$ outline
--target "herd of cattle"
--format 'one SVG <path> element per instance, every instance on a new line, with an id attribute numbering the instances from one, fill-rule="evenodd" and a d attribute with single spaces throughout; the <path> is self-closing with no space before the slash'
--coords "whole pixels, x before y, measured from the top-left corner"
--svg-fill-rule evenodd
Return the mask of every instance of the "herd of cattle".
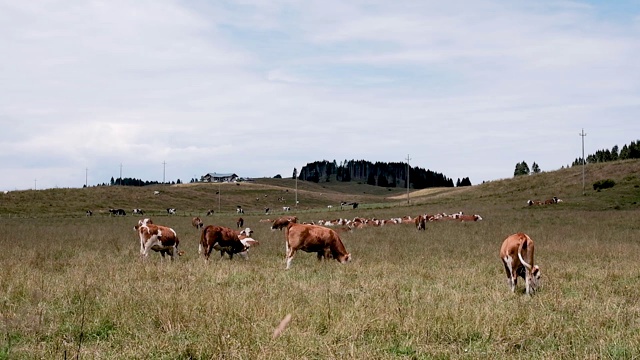
<path id="1" fill-rule="evenodd" d="M 286 270 L 290 268 L 296 251 L 316 253 L 318 260 L 333 259 L 344 264 L 352 259 L 351 255 L 346 249 L 338 233 L 370 226 L 376 227 L 403 224 L 413 224 L 418 231 L 426 229 L 428 222 L 447 221 L 463 222 L 484 220 L 480 215 L 467 215 L 460 212 L 453 214 L 440 213 L 436 214 L 420 214 L 414 217 L 408 216 L 386 219 L 356 217 L 352 219 L 322 220 L 299 223 L 297 216 L 285 216 L 274 220 L 266 219 L 259 221 L 271 223 L 271 230 L 284 230 Z M 208 262 L 212 252 L 217 250 L 222 258 L 226 253 L 231 260 L 236 253 L 247 260 L 249 249 L 258 245 L 258 241 L 252 238 L 253 230 L 244 227 L 243 217 L 238 218 L 236 225 L 237 229 L 212 225 L 205 226 L 201 218 L 195 216 L 192 220 L 192 226 L 200 231 L 198 253 Z M 524 278 L 526 294 L 533 294 L 540 284 L 540 267 L 534 264 L 534 242 L 526 233 L 517 233 L 509 236 L 503 241 L 499 255 L 505 270 L 511 291 L 515 292 L 518 277 Z M 143 259 L 148 257 L 151 250 L 160 253 L 163 258 L 167 255 L 172 259 L 185 253 L 179 247 L 180 242 L 176 231 L 169 227 L 155 224 L 149 217 L 138 221 L 134 228 L 140 240 L 140 254 Z M 544 201 L 527 201 L 528 206 L 536 205 L 555 204 L 563 201 L 557 197 Z M 109 209 L 110 215 L 121 216 L 127 215 L 125 209 Z M 133 209 L 132 214 L 145 215 L 143 209 Z M 166 208 L 167 215 L 176 214 L 176 208 Z M 236 213 L 243 214 L 243 209 L 239 205 Z M 87 211 L 87 216 L 92 216 L 92 211 Z M 356 203 L 348 205 L 357 207 Z"/>
<path id="2" fill-rule="evenodd" d="M 378 222 L 374 219 L 355 218 L 350 221 L 343 219 L 332 221 L 319 220 L 317 225 L 309 223 L 299 223 L 296 216 L 281 217 L 272 222 L 271 230 L 284 230 L 286 269 L 290 269 L 294 257 L 297 251 L 316 253 L 318 260 L 334 259 L 343 264 L 348 262 L 352 259 L 351 255 L 346 249 L 337 231 L 330 227 L 339 225 L 359 227 L 353 224 L 366 224 L 370 223 L 374 226 L 382 226 L 386 224 L 415 223 L 418 230 L 425 230 L 425 221 L 437 221 L 445 218 L 462 221 L 463 213 L 449 215 L 442 214 L 434 215 L 419 215 L 413 220 L 408 216 L 401 218 L 395 218 L 388 222 Z M 505 270 L 511 291 L 515 292 L 518 277 L 524 278 L 526 294 L 532 295 L 539 285 L 541 273 L 539 266 L 534 264 L 534 244 L 532 239 L 524 233 L 517 233 L 507 237 L 503 242 L 499 254 Z M 231 260 L 236 253 L 247 260 L 249 248 L 257 246 L 259 242 L 251 237 L 253 231 L 249 228 L 237 230 L 222 226 L 205 225 L 200 217 L 193 217 L 192 226 L 201 231 L 198 251 L 208 263 L 212 251 L 219 251 L 222 258 L 226 253 Z M 173 260 L 175 256 L 182 256 L 185 251 L 179 250 L 179 239 L 175 230 L 169 227 L 155 224 L 151 219 L 146 218 L 138 221 L 134 228 L 140 238 L 140 256 L 146 259 L 151 251 L 159 252 L 164 259 L 166 253 Z M 470 221 L 477 221 L 483 219 L 475 214 Z M 238 218 L 237 228 L 242 228 L 243 220 Z"/>

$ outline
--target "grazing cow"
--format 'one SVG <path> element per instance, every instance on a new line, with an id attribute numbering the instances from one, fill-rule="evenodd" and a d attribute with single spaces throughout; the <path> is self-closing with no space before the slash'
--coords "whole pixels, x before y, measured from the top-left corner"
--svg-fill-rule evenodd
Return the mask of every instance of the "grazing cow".
<path id="1" fill-rule="evenodd" d="M 241 216 L 240 219 L 239 217 L 236 223 L 237 227 L 238 228 L 242 228 L 244 224 L 244 220 Z"/>
<path id="2" fill-rule="evenodd" d="M 327 205 L 327 207 L 330 211 L 331 210 L 333 206 L 331 205 Z"/>
<path id="3" fill-rule="evenodd" d="M 232 259 L 234 254 L 243 252 L 247 250 L 245 244 L 242 243 L 239 237 L 241 233 L 226 227 L 210 225 L 202 229 L 199 247 L 199 253 L 203 253 L 205 257 L 205 261 L 208 261 L 211 253 L 214 249 L 221 252 L 221 258 L 225 252 L 229 255 L 229 259 Z M 244 229 L 242 232 L 247 236 L 250 236 L 251 230 L 247 233 Z"/>
<path id="4" fill-rule="evenodd" d="M 137 209 L 133 209 L 132 212 L 134 214 L 140 215 L 144 215 L 144 211 L 142 209 L 136 208 Z"/>
<path id="5" fill-rule="evenodd" d="M 284 206 L 283 208 L 282 206 L 282 210 L 285 212 L 287 212 L 291 210 L 291 208 L 287 206 Z"/>
<path id="6" fill-rule="evenodd" d="M 203 221 L 198 217 L 193 217 L 192 220 L 192 226 L 196 228 L 197 229 L 199 229 L 203 227 Z"/>
<path id="7" fill-rule="evenodd" d="M 426 218 L 424 215 L 420 215 L 414 219 L 417 230 L 426 230 Z"/>
<path id="8" fill-rule="evenodd" d="M 210 215 L 214 214 L 214 210 L 212 209 L 211 209 L 207 212 L 206 216 L 210 216 Z"/>
<path id="9" fill-rule="evenodd" d="M 92 216 L 93 212 L 91 210 L 87 210 L 86 212 L 86 216 Z"/>
<path id="10" fill-rule="evenodd" d="M 109 211 L 111 214 L 112 215 L 121 216 L 125 216 L 126 214 L 125 210 L 123 209 L 109 209 Z"/>
<path id="11" fill-rule="evenodd" d="M 159 251 L 164 259 L 165 253 L 169 255 L 173 261 L 176 254 L 180 257 L 185 252 L 178 251 L 179 239 L 176 232 L 171 228 L 154 224 L 150 219 L 139 220 L 138 224 L 134 228 L 138 234 L 140 239 L 140 250 L 141 256 L 145 259 L 147 258 L 150 250 Z"/>
<path id="12" fill-rule="evenodd" d="M 530 295 L 534 293 L 538 287 L 540 283 L 541 272 L 538 266 L 534 264 L 534 244 L 532 239 L 524 233 L 517 233 L 509 236 L 503 241 L 500 251 L 500 257 L 505 269 L 510 287 L 512 292 L 515 292 L 518 276 L 525 279 L 526 294 Z"/>
<path id="13" fill-rule="evenodd" d="M 289 269 L 296 251 L 301 250 L 307 252 L 316 252 L 318 260 L 333 258 L 343 264 L 351 260 L 351 254 L 347 252 L 337 232 L 332 229 L 317 225 L 312 225 L 298 224 L 294 222 L 289 222 L 285 230 L 286 246 L 286 269 Z"/>
<path id="14" fill-rule="evenodd" d="M 274 230 L 282 230 L 282 229 L 287 227 L 289 223 L 297 223 L 298 219 L 296 216 L 289 216 L 287 217 L 283 217 L 275 220 L 272 225 L 271 229 Z"/>
<path id="15" fill-rule="evenodd" d="M 270 210 L 270 208 L 266 207 L 268 208 L 263 209 L 265 210 L 265 214 L 268 215 Z"/>
<path id="16" fill-rule="evenodd" d="M 159 195 L 160 193 L 160 191 L 154 191 L 154 195 Z"/>
<path id="17" fill-rule="evenodd" d="M 173 215 L 176 214 L 176 209 L 174 208 L 167 208 L 166 210 L 169 215 Z"/>
<path id="18" fill-rule="evenodd" d="M 237 213 L 240 214 L 244 214 L 244 211 L 240 205 L 238 205 L 237 208 Z"/>
<path id="19" fill-rule="evenodd" d="M 536 200 L 528 200 L 527 202 L 528 206 L 537 205 L 541 205 L 543 204 L 542 201 Z"/>

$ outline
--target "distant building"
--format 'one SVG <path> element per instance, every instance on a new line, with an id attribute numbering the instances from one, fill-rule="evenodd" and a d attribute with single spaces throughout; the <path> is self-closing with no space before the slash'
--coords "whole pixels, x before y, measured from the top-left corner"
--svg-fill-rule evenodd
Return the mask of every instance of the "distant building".
<path id="1" fill-rule="evenodd" d="M 238 175 L 234 173 L 217 173 L 213 172 L 215 173 L 209 173 L 201 177 L 201 181 L 206 182 L 234 182 L 238 179 Z"/>

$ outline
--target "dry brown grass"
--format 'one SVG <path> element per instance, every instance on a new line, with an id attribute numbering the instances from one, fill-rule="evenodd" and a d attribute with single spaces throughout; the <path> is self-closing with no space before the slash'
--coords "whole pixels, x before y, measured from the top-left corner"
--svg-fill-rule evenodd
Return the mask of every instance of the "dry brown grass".
<path id="1" fill-rule="evenodd" d="M 244 214 L 245 221 L 262 245 L 250 250 L 249 261 L 213 258 L 208 265 L 197 254 L 197 233 L 187 216 L 155 215 L 155 222 L 176 228 L 186 254 L 173 263 L 161 260 L 156 252 L 145 262 L 139 260 L 139 243 L 132 228 L 138 218 L 101 216 L 41 215 L 37 218 L 20 213 L 0 212 L 0 261 L 2 272 L 0 279 L 0 359 L 51 359 L 58 358 L 123 359 L 301 359 L 334 358 L 379 359 L 494 359 L 519 358 L 546 359 L 632 359 L 640 357 L 640 270 L 637 265 L 640 254 L 637 196 L 636 179 L 628 173 L 620 175 L 618 187 L 583 197 L 575 186 L 562 195 L 567 201 L 556 206 L 531 208 L 523 205 L 530 193 L 548 194 L 554 189 L 511 190 L 532 187 L 518 179 L 489 194 L 492 186 L 476 187 L 452 198 L 425 199 L 408 207 L 366 207 L 355 210 L 298 212 L 302 220 L 362 216 L 385 218 L 425 212 L 453 212 L 480 213 L 485 220 L 475 223 L 429 223 L 426 232 L 418 232 L 411 224 L 361 229 L 341 235 L 354 260 L 345 266 L 333 261 L 318 264 L 313 254 L 297 253 L 291 269 L 285 272 L 283 232 L 270 230 L 260 214 Z M 511 294 L 497 252 L 505 236 L 517 231 L 527 232 L 536 242 L 536 262 L 542 267 L 543 289 L 533 297 L 525 296 L 521 280 L 516 294 Z M 232 211 L 204 218 L 205 223 L 235 227 L 236 215 Z M 274 339 L 273 332 L 287 314 L 292 314 L 286 330 Z M 187 204 L 195 193 L 175 193 Z"/>

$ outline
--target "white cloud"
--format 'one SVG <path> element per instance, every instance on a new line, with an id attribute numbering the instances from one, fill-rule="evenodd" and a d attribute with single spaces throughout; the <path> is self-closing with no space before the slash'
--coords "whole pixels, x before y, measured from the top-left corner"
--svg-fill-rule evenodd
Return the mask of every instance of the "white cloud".
<path id="1" fill-rule="evenodd" d="M 635 141 L 640 125 L 635 119 L 640 101 L 639 28 L 638 14 L 627 13 L 623 22 L 615 3 L 594 5 L 577 1 L 524 3 L 482 2 L 304 2 L 288 1 L 184 2 L 167 0 L 135 2 L 0 2 L 0 47 L 6 55 L 0 58 L 0 147 L 0 161 L 10 174 L 0 179 L 0 189 L 31 189 L 37 176 L 38 187 L 83 186 L 87 167 L 91 184 L 106 182 L 118 175 L 122 163 L 124 176 L 161 181 L 164 161 L 168 180 L 187 180 L 211 171 L 235 172 L 242 176 L 290 176 L 294 169 L 316 160 L 364 159 L 374 161 L 402 161 L 410 153 L 412 165 L 430 169 L 454 178 L 470 177 L 473 183 L 512 176 L 516 161 L 537 162 L 544 171 L 559 168 L 579 155 L 581 128 L 588 133 L 586 146 L 593 151 Z"/>

